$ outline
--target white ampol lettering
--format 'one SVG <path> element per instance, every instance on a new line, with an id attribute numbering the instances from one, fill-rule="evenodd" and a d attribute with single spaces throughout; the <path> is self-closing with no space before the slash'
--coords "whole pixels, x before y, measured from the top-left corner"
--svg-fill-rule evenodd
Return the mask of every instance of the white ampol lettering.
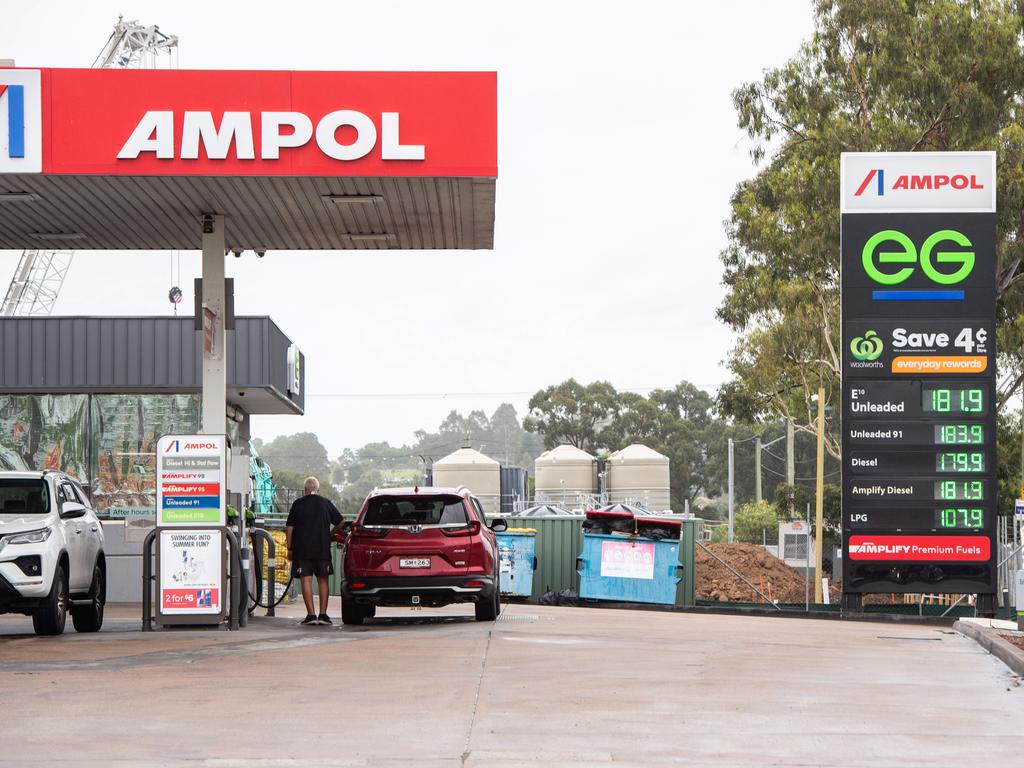
<path id="1" fill-rule="evenodd" d="M 304 146 L 314 137 L 320 150 L 327 156 L 340 161 L 358 160 L 370 154 L 379 141 L 375 122 L 367 114 L 354 110 L 336 110 L 325 115 L 315 127 L 308 116 L 299 112 L 259 112 L 261 140 L 259 158 L 265 160 L 278 160 L 281 148 L 296 148 Z M 213 160 L 226 160 L 230 149 L 234 143 L 236 159 L 251 160 L 256 158 L 251 112 L 225 112 L 217 126 L 211 112 L 187 111 L 183 114 L 180 159 L 199 159 L 201 144 L 207 158 Z M 143 153 L 150 152 L 158 159 L 175 159 L 175 139 L 174 112 L 147 110 L 117 155 L 117 159 L 136 159 Z M 400 138 L 400 116 L 398 112 L 382 112 L 381 117 L 380 148 L 382 160 L 425 160 L 425 147 L 421 144 L 402 144 Z M 337 132 L 345 126 L 355 130 L 355 138 L 345 145 L 337 140 Z"/>

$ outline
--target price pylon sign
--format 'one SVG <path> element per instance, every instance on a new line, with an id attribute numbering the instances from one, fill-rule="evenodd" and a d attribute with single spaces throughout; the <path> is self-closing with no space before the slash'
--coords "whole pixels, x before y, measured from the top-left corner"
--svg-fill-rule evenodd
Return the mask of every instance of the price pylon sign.
<path id="1" fill-rule="evenodd" d="M 997 493 L 995 373 L 996 179 L 994 151 L 958 153 L 849 153 L 841 158 L 843 546 L 843 593 L 915 593 L 922 592 L 995 594 L 996 586 L 995 522 Z"/>

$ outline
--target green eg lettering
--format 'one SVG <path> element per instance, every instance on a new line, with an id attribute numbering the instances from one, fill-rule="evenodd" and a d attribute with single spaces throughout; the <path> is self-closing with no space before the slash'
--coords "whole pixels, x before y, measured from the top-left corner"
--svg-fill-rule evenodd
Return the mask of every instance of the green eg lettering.
<path id="1" fill-rule="evenodd" d="M 884 285 L 897 285 L 908 279 L 914 273 L 914 266 L 919 260 L 922 271 L 932 282 L 943 285 L 955 285 L 971 274 L 975 264 L 975 252 L 971 250 L 953 251 L 935 249 L 943 243 L 951 243 L 964 248 L 974 247 L 971 241 L 959 231 L 946 229 L 933 233 L 921 244 L 920 253 L 910 237 L 896 230 L 882 230 L 867 240 L 862 251 L 862 264 L 867 275 L 875 282 Z M 940 271 L 935 264 L 960 266 L 953 272 Z M 881 265 L 909 265 L 890 271 L 882 271 Z M 898 246 L 897 250 L 891 250 L 893 245 Z"/>

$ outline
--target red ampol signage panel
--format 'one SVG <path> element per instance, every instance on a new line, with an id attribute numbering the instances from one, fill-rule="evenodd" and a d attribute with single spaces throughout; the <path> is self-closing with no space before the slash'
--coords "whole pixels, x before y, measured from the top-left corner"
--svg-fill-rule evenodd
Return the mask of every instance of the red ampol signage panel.
<path id="1" fill-rule="evenodd" d="M 849 555 L 852 560 L 879 561 L 918 561 L 922 562 L 945 561 L 984 562 L 989 560 L 991 555 L 990 540 L 987 536 L 978 535 L 970 536 L 927 536 L 873 535 L 852 535 L 849 540 Z"/>
<path id="2" fill-rule="evenodd" d="M 41 71 L 42 172 L 53 174 L 252 176 L 369 176 L 497 177 L 497 119 L 496 74 L 492 72 L 335 72 L 45 69 Z"/>

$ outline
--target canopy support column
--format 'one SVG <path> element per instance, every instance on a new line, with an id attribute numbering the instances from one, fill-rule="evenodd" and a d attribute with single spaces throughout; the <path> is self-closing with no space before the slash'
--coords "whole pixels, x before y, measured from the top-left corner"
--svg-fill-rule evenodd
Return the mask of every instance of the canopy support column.
<path id="1" fill-rule="evenodd" d="M 226 388 L 225 311 L 226 307 L 225 284 L 225 243 L 224 216 L 217 214 L 202 214 L 202 295 L 201 299 L 203 344 L 202 397 L 202 429 L 205 434 L 224 434 L 226 427 Z"/>

